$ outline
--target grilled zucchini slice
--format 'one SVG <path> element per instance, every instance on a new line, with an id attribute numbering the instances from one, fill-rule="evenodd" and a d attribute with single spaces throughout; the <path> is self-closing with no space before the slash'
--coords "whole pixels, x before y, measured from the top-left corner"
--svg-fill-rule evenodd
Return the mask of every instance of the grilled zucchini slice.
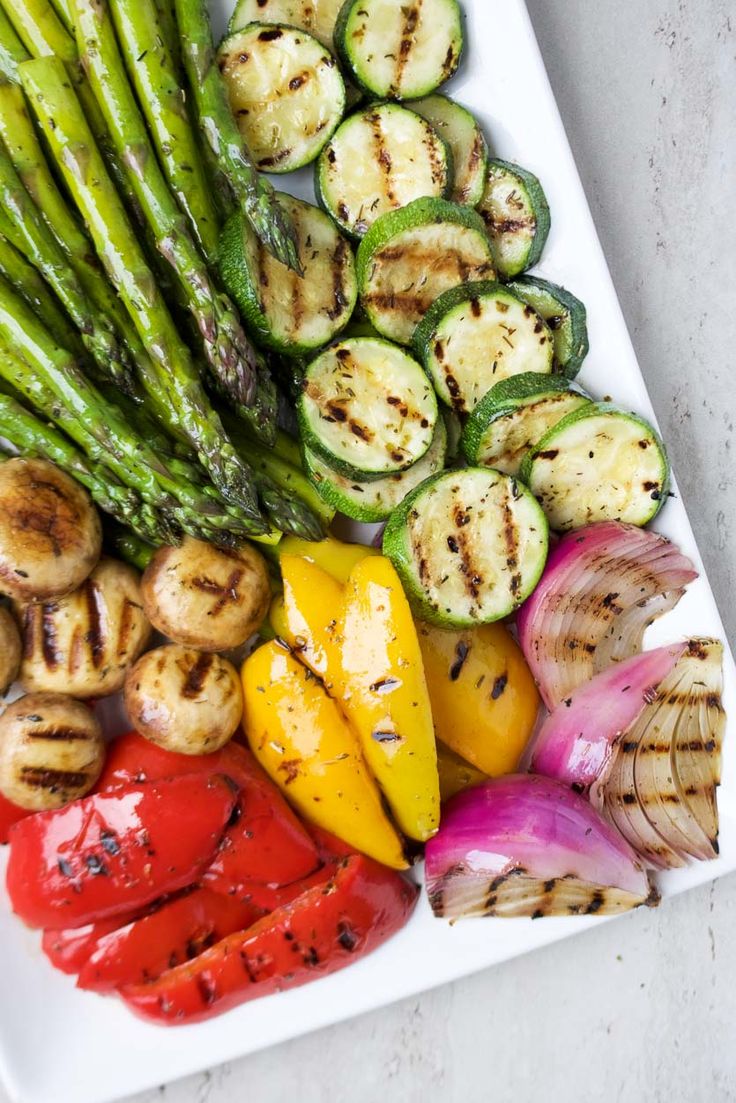
<path id="1" fill-rule="evenodd" d="M 492 244 L 497 271 L 503 279 L 512 279 L 538 262 L 548 236 L 551 222 L 549 209 L 543 189 L 536 176 L 517 165 L 493 158 L 489 162 L 485 191 L 478 209 L 487 227 Z"/>
<path id="2" fill-rule="evenodd" d="M 589 350 L 586 313 L 585 305 L 565 288 L 537 277 L 522 276 L 508 284 L 509 289 L 519 298 L 533 307 L 545 320 L 553 332 L 555 370 L 570 380 L 577 375 Z"/>
<path id="3" fill-rule="evenodd" d="M 401 207 L 422 196 L 443 197 L 451 187 L 452 175 L 450 153 L 446 145 L 425 119 L 397 104 L 375 104 L 353 114 L 342 123 L 324 149 L 316 166 L 315 187 L 318 200 L 344 231 L 355 238 L 361 238 L 380 215 Z"/>
<path id="4" fill-rule="evenodd" d="M 570 412 L 590 403 L 590 398 L 568 381 L 555 376 L 546 376 L 535 373 L 524 373 L 497 383 L 481 400 L 467 419 L 462 433 L 461 444 L 464 455 L 470 464 L 492 467 L 513 476 L 518 475 L 525 455 L 548 431 Z"/>
<path id="5" fill-rule="evenodd" d="M 326 350 L 308 366 L 297 409 L 301 438 L 305 446 L 318 455 L 340 474 L 363 481 L 403 471 L 422 458 L 431 445 L 438 416 L 436 398 L 430 382 L 419 364 L 403 350 L 383 340 L 371 338 L 354 338 L 337 343 Z"/>
<path id="6" fill-rule="evenodd" d="M 540 502 L 552 528 L 558 531 L 569 531 L 597 521 L 617 520 L 643 526 L 655 516 L 666 497 L 669 480 L 669 465 L 663 443 L 654 428 L 643 418 L 606 403 L 591 403 L 567 415 L 543 436 L 526 456 L 519 474 Z"/>
<path id="7" fill-rule="evenodd" d="M 405 499 L 389 519 L 384 533 L 383 550 L 395 566 L 417 616 L 442 627 L 470 626 L 499 620 L 517 608 L 535 587 L 544 568 L 548 547 L 548 527 L 545 516 L 529 490 L 521 482 L 492 469 L 474 467 L 444 473 L 426 481 Z"/>
<path id="8" fill-rule="evenodd" d="M 286 24 L 307 32 L 332 51 L 333 35 L 338 14 L 343 4 L 343 0 L 238 0 L 228 26 L 228 34 L 242 29 L 250 23 Z"/>
<path id="9" fill-rule="evenodd" d="M 338 232 L 331 219 L 315 206 L 284 193 L 278 193 L 279 204 L 292 219 L 304 272 L 302 277 L 272 256 L 259 241 L 243 214 L 237 211 L 227 223 L 220 243 L 220 264 L 223 281 L 261 344 L 288 355 L 299 355 L 321 347 L 336 336 L 350 320 L 357 298 L 357 284 L 353 254 L 349 244 Z"/>
<path id="10" fill-rule="evenodd" d="M 334 37 L 336 47 L 345 67 L 357 83 L 373 96 L 397 99 L 411 99 L 426 96 L 437 88 L 455 72 L 463 49 L 463 33 L 461 15 L 457 0 L 346 0 L 337 20 Z"/>
<path id="11" fill-rule="evenodd" d="M 536 312 L 496 282 L 484 281 L 465 284 L 446 291 L 430 307 L 414 332 L 413 347 L 431 377 L 441 401 L 461 413 L 469 413 L 496 382 L 523 372 L 551 373 L 553 369 L 553 339 L 551 331 Z"/>
<path id="12" fill-rule="evenodd" d="M 282 24 L 253 23 L 225 37 L 218 51 L 218 62 L 240 130 L 258 168 L 273 173 L 286 173 L 314 161 L 341 120 L 345 107 L 345 85 L 334 57 L 319 41 L 304 31 Z"/>
<path id="13" fill-rule="evenodd" d="M 403 344 L 410 344 L 416 327 L 432 304 L 444 292 L 462 283 L 492 279 L 495 275 L 490 244 L 481 219 L 469 208 L 438 199 L 418 199 L 404 208 L 384 215 L 376 222 L 360 244 L 357 255 L 357 268 L 360 300 L 365 313 L 375 328 L 386 337 Z"/>
<path id="14" fill-rule="evenodd" d="M 333 471 L 328 464 L 308 448 L 304 448 L 304 467 L 320 495 L 329 506 L 354 520 L 367 523 L 384 521 L 408 494 L 427 478 L 441 471 L 444 467 L 447 443 L 447 434 L 444 422 L 440 416 L 437 421 L 431 445 L 423 457 L 405 471 L 368 482 L 347 478 Z"/>
<path id="15" fill-rule="evenodd" d="M 411 102 L 408 106 L 428 121 L 449 147 L 452 155 L 454 173 L 452 190 L 449 197 L 454 202 L 474 207 L 483 199 L 489 155 L 486 140 L 479 125 L 469 110 L 442 94 L 434 94 L 423 99 Z"/>

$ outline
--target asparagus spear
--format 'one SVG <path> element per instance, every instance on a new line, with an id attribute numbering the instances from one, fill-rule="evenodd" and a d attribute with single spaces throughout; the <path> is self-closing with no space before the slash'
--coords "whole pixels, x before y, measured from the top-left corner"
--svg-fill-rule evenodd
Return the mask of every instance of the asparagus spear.
<path id="1" fill-rule="evenodd" d="M 156 544 L 140 538 L 138 534 L 123 525 L 113 521 L 105 523 L 104 530 L 104 538 L 105 544 L 112 553 L 140 571 L 144 571 L 156 550 Z"/>
<path id="2" fill-rule="evenodd" d="M 175 10 L 180 32 L 183 62 L 196 106 L 201 129 L 244 212 L 259 239 L 274 256 L 301 274 L 301 267 L 294 231 L 286 214 L 279 206 L 271 186 L 265 178 L 260 177 L 254 166 L 231 111 L 226 92 L 217 64 L 206 0 L 175 0 Z"/>
<path id="3" fill-rule="evenodd" d="M 27 59 L 28 54 L 3 9 L 0 7 L 0 83 L 9 82 L 16 83 L 18 79 L 17 72 L 17 67 L 20 62 Z"/>
<path id="4" fill-rule="evenodd" d="M 73 34 L 74 25 L 71 0 L 53 0 L 53 4 L 60 19 L 68 31 Z"/>
<path id="5" fill-rule="evenodd" d="M 208 264 L 216 266 L 219 246 L 219 217 L 208 182 L 206 170 L 170 48 L 171 27 L 162 26 L 162 14 L 153 0 L 111 0 L 110 7 L 122 54 L 171 190 L 185 213 Z"/>
<path id="6" fill-rule="evenodd" d="M 50 289 L 38 272 L 10 242 L 4 235 L 0 237 L 0 273 L 7 279 L 39 316 L 43 317 L 46 324 L 57 341 L 65 345 L 76 353 L 81 353 L 77 335 Z M 9 227 L 4 227 L 2 218 L 0 218 L 0 235 Z"/>
<path id="7" fill-rule="evenodd" d="M 150 371 L 143 385 L 157 393 L 159 405 L 168 405 L 179 429 L 190 441 L 203 465 L 222 495 L 239 505 L 239 514 L 255 533 L 265 531 L 266 526 L 257 505 L 250 469 L 238 456 L 203 390 L 188 350 L 180 338 L 102 160 L 82 110 L 61 63 L 56 58 L 27 61 L 19 67 L 22 83 L 66 182 L 90 230 L 96 246 L 150 356 Z"/>
<path id="8" fill-rule="evenodd" d="M 172 532 L 170 525 L 131 491 L 117 482 L 109 470 L 89 460 L 75 447 L 73 443 L 52 425 L 38 418 L 10 395 L 0 391 L 0 436 L 4 438 L 22 455 L 36 455 L 55 463 L 84 486 L 99 507 L 145 539 L 159 541 L 171 536 Z M 0 359 L 7 361 L 13 355 L 0 348 Z"/>
<path id="9" fill-rule="evenodd" d="M 24 187 L 4 147 L 0 147 L 0 208 L 10 221 L 19 242 L 26 256 L 41 273 L 52 288 L 81 333 L 83 342 L 103 373 L 108 372 L 115 379 L 128 379 L 128 365 L 109 320 L 88 299 L 77 277 Z"/>
<path id="10" fill-rule="evenodd" d="M 20 178 L 75 272 L 87 296 L 99 311 L 110 318 L 130 361 L 135 365 L 147 356 L 125 309 L 103 271 L 92 244 L 59 188 L 49 166 L 29 114 L 22 89 L 15 84 L 0 85 L 0 136 Z"/>
<path id="11" fill-rule="evenodd" d="M 220 385 L 231 400 L 248 406 L 252 400 L 255 383 L 255 353 L 247 339 L 235 309 L 229 299 L 214 288 L 205 262 L 189 233 L 187 221 L 170 191 L 150 141 L 146 125 L 128 80 L 116 41 L 114 28 L 103 0 L 74 0 L 78 48 L 90 82 L 102 110 L 119 158 L 126 168 L 128 179 L 162 255 L 175 271 L 180 290 L 197 323 L 212 370 Z"/>

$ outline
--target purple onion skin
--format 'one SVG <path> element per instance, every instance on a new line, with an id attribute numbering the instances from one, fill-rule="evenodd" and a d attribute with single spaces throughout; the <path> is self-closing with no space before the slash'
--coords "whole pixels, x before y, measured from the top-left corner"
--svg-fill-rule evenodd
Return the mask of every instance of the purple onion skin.
<path id="1" fill-rule="evenodd" d="M 631 650 L 619 650 L 616 659 L 626 659 L 640 643 L 639 632 L 643 633 L 649 611 L 639 603 L 642 593 L 654 617 L 676 604 L 686 585 L 698 576 L 690 560 L 661 535 L 618 521 L 599 522 L 565 535 L 551 551 L 545 570 L 535 591 L 519 610 L 516 619 L 519 641 L 547 707 L 552 710 L 577 685 L 587 680 L 604 665 L 601 660 L 607 649 L 598 647 L 608 630 L 618 623 L 636 628 L 629 643 Z M 605 564 L 619 564 L 616 572 L 605 571 Z"/>
<path id="2" fill-rule="evenodd" d="M 531 772 L 560 780 L 582 793 L 603 780 L 612 760 L 618 740 L 631 726 L 652 699 L 657 687 L 670 673 L 687 648 L 684 642 L 648 651 L 609 668 L 575 691 L 548 716 L 539 730 L 527 759 Z"/>
<path id="3" fill-rule="evenodd" d="M 455 880 L 466 879 L 472 895 L 476 883 L 479 890 L 516 872 L 543 883 L 565 879 L 630 894 L 635 904 L 652 901 L 649 879 L 633 850 L 612 826 L 605 822 L 586 800 L 560 781 L 534 775 L 518 774 L 494 779 L 457 795 L 446 805 L 440 830 L 426 845 L 426 880 L 430 900 L 436 900 Z"/>

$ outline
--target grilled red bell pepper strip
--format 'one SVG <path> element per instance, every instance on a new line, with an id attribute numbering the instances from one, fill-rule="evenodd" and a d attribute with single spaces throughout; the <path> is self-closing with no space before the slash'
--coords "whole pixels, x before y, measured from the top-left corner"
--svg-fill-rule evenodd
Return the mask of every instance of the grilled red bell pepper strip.
<path id="1" fill-rule="evenodd" d="M 0 845 L 8 843 L 10 828 L 17 822 L 33 814 L 32 812 L 21 808 L 11 802 L 0 793 Z"/>
<path id="2" fill-rule="evenodd" d="M 10 856 L 7 869 L 7 887 L 13 909 L 28 925 L 38 927 L 77 927 L 145 906 L 163 895 L 184 888 L 196 881 L 211 859 L 236 805 L 237 789 L 229 777 L 192 775 L 89 796 L 57 811 L 39 813 L 15 825 L 11 831 Z"/>
<path id="3" fill-rule="evenodd" d="M 139 911 L 131 915 L 121 915 L 96 923 L 91 923 L 78 928 L 62 929 L 44 929 L 42 940 L 42 950 L 53 966 L 58 970 L 66 974 L 78 974 L 101 938 L 141 916 Z"/>
<path id="4" fill-rule="evenodd" d="M 248 749 L 232 742 L 218 752 L 203 756 L 191 756 L 173 753 L 153 745 L 134 731 L 117 739 L 110 748 L 105 769 L 97 787 L 98 791 L 135 781 L 153 781 L 161 778 L 194 773 L 225 773 L 235 781 L 241 790 L 237 818 L 225 833 L 215 858 L 205 878 L 208 888 L 230 895 L 246 896 L 251 882 L 267 885 L 286 885 L 310 874 L 320 865 L 317 849 L 311 837 L 277 789 L 262 770 Z"/>
<path id="5" fill-rule="evenodd" d="M 304 892 L 316 885 L 322 885 L 335 872 L 336 864 L 334 859 L 326 862 L 310 875 L 283 886 L 271 885 L 265 885 L 254 882 L 245 883 L 237 897 L 242 902 L 258 908 L 265 914 L 271 912 L 293 901 Z"/>
<path id="6" fill-rule="evenodd" d="M 264 911 L 203 889 L 195 890 L 168 902 L 151 914 L 101 936 L 79 972 L 78 987 L 102 992 L 114 990 L 122 985 L 142 983 L 156 978 L 168 969 L 190 960 L 231 933 L 245 930 L 262 917 Z"/>
<path id="7" fill-rule="evenodd" d="M 380 945 L 406 922 L 416 902 L 417 889 L 404 878 L 360 854 L 341 861 L 334 875 L 255 924 L 249 931 L 231 935 L 189 963 L 166 972 L 155 982 L 121 988 L 121 995 L 130 1008 L 146 1018 L 162 1023 L 177 1024 L 203 1020 L 251 999 L 296 986 L 339 969 Z"/>

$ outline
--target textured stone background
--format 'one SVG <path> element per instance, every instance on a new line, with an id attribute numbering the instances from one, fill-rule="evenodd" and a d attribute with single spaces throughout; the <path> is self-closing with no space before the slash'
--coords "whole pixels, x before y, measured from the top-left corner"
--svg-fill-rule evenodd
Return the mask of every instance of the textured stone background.
<path id="1" fill-rule="evenodd" d="M 736 3 L 719 0 L 527 0 L 635 345 L 730 636 L 736 638 L 736 481 L 734 464 L 736 379 Z M 575 939 L 431 993 L 136 1098 L 135 1103 L 282 1103 L 427 1103 L 591 1103 L 638 1099 L 653 1103 L 716 1103 L 736 1099 L 736 876 L 665 903 L 658 911 L 637 913 Z"/>

